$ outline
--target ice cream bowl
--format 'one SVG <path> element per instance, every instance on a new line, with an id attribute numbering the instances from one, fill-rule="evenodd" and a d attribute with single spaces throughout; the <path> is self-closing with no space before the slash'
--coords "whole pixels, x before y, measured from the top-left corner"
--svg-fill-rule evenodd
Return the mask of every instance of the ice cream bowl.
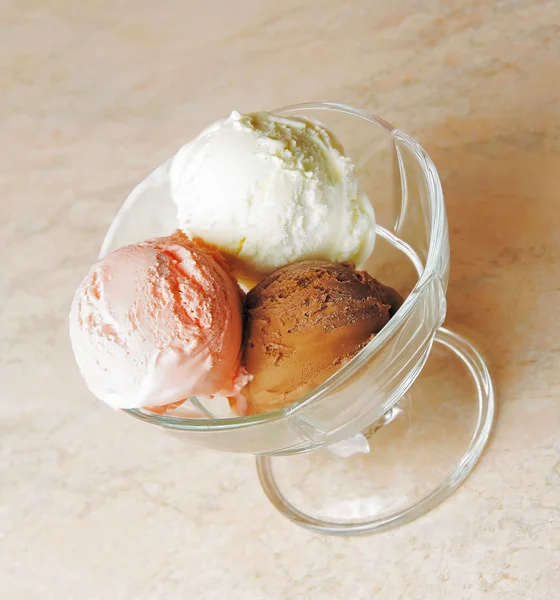
<path id="1" fill-rule="evenodd" d="M 128 414 L 188 441 L 214 450 L 256 454 L 258 473 L 265 492 L 276 508 L 296 523 L 326 534 L 347 535 L 375 532 L 410 521 L 437 505 L 461 483 L 480 457 L 493 425 L 494 399 L 490 376 L 481 355 L 463 338 L 442 328 L 446 310 L 446 293 L 449 269 L 449 244 L 444 201 L 438 174 L 430 158 L 416 141 L 387 122 L 364 111 L 335 103 L 311 103 L 281 108 L 274 113 L 306 116 L 324 123 L 340 140 L 355 165 L 358 181 L 374 206 L 377 221 L 375 249 L 364 267 L 379 280 L 399 290 L 406 300 L 388 324 L 357 354 L 338 371 L 296 403 L 279 411 L 244 417 L 227 417 L 204 399 L 190 398 L 191 418 L 188 412 L 159 414 L 143 409 L 127 410 Z M 168 162 L 157 169 L 132 192 L 109 229 L 100 255 L 127 244 L 158 235 L 168 235 L 178 226 L 168 184 Z"/>

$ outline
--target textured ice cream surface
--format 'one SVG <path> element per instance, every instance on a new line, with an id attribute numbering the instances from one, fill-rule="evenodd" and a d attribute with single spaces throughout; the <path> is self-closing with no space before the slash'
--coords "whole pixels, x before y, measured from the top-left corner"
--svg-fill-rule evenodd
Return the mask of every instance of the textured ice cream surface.
<path id="1" fill-rule="evenodd" d="M 295 402 L 334 373 L 368 343 L 370 339 L 384 327 L 402 303 L 402 298 L 396 291 L 380 283 L 365 271 L 358 271 L 352 264 L 313 260 L 291 264 L 274 271 L 248 293 L 246 301 L 246 313 L 244 363 L 253 378 L 243 391 L 248 403 L 248 413 L 260 413 L 283 408 Z"/>
<path id="2" fill-rule="evenodd" d="M 360 264 L 368 258 L 373 248 L 375 236 L 375 220 L 372 206 L 365 194 L 359 188 L 354 166 L 334 136 L 320 124 L 302 117 L 283 117 L 264 112 L 245 114 L 233 112 L 229 118 L 216 122 L 178 151 L 171 163 L 169 178 L 172 198 L 177 206 L 179 227 L 193 238 L 201 238 L 224 252 L 242 278 L 255 279 L 283 265 L 305 259 L 347 260 Z"/>
<path id="3" fill-rule="evenodd" d="M 227 271 L 219 256 L 192 242 L 181 232 L 171 236 L 158 238 L 118 249 L 94 264 L 76 292 L 70 312 L 70 333 L 73 350 L 82 375 L 93 394 L 115 408 L 133 408 L 164 405 L 183 400 L 189 396 L 236 395 L 249 378 L 240 364 L 242 329 L 242 301 L 240 289 Z"/>

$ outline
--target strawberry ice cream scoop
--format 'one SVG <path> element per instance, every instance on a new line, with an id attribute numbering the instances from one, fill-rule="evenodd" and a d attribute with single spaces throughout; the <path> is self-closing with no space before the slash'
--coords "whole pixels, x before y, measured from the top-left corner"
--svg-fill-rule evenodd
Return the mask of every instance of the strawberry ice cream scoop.
<path id="1" fill-rule="evenodd" d="M 73 350 L 83 378 L 94 395 L 116 409 L 166 405 L 195 395 L 206 396 L 220 395 L 235 396 L 250 378 L 241 365 L 242 317 L 241 292 L 217 254 L 196 244 L 179 232 L 171 236 L 153 239 L 118 249 L 94 264 L 75 294 L 70 313 L 70 334 Z"/>

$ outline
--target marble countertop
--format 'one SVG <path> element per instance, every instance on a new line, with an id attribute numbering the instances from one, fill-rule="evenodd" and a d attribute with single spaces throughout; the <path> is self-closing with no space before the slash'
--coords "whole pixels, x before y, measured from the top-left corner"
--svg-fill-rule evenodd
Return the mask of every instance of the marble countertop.
<path id="1" fill-rule="evenodd" d="M 560 86 L 560 5 L 554 0 L 386 2 L 380 0 L 326 1 L 136 1 L 9 0 L 0 6 L 0 139 L 2 171 L 0 175 L 0 434 L 0 595 L 4 600 L 73 599 L 341 599 L 551 599 L 560 591 Z M 433 158 L 441 174 L 448 208 L 452 248 L 448 324 L 473 338 L 488 359 L 498 392 L 498 419 L 488 450 L 467 482 L 437 509 L 409 525 L 371 537 L 342 539 L 314 535 L 285 521 L 267 502 L 258 484 L 252 457 L 220 454 L 188 446 L 110 410 L 90 396 L 79 376 L 69 346 L 66 321 L 71 295 L 95 255 L 110 221 L 132 187 L 203 126 L 233 109 L 252 110 L 318 99 L 337 100 L 372 111 L 417 137 Z"/>

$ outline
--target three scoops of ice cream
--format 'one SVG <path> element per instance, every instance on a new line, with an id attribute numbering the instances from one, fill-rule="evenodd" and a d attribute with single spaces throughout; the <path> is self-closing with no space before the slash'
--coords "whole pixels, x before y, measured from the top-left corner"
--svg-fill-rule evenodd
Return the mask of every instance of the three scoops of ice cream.
<path id="1" fill-rule="evenodd" d="M 372 205 L 358 186 L 353 165 L 334 136 L 320 124 L 302 117 L 282 117 L 267 113 L 241 114 L 234 111 L 229 118 L 216 122 L 176 153 L 170 165 L 169 182 L 180 229 L 168 237 L 156 238 L 115 250 L 93 265 L 76 292 L 70 312 L 70 335 L 74 353 L 84 380 L 93 394 L 115 408 L 167 407 L 193 397 L 227 396 L 240 415 L 260 413 L 288 407 L 329 377 L 360 350 L 388 322 L 403 301 L 398 293 L 357 268 L 372 253 L 376 224 Z"/>

